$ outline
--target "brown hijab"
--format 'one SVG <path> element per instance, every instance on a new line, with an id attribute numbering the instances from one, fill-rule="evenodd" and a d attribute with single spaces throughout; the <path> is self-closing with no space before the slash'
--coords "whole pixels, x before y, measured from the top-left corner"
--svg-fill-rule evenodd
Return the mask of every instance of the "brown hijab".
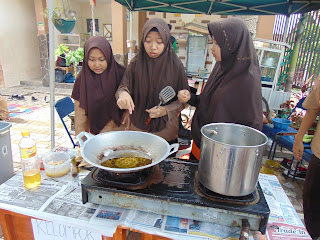
<path id="1" fill-rule="evenodd" d="M 84 109 L 89 119 L 90 125 L 90 132 L 94 134 L 98 134 L 110 120 L 113 120 L 119 127 L 121 123 L 121 111 L 117 106 L 115 97 L 115 93 L 119 85 L 126 68 L 122 66 L 115 61 L 111 47 L 108 41 L 104 37 L 96 36 L 87 40 L 84 47 L 84 57 L 82 69 L 78 75 L 72 93 L 72 98 L 80 102 L 80 107 Z M 106 70 L 101 74 L 96 74 L 89 68 L 88 63 L 89 51 L 94 48 L 99 48 L 105 57 L 108 65 Z"/>
<path id="2" fill-rule="evenodd" d="M 135 108 L 131 117 L 131 121 L 133 125 L 142 130 L 150 132 L 157 132 L 165 128 L 167 119 L 167 116 L 152 119 L 149 125 L 145 125 L 145 121 L 148 119 L 149 115 L 145 110 L 158 105 L 160 101 L 159 98 L 159 94 L 162 89 L 167 86 L 171 86 L 177 92 L 183 89 L 189 89 L 187 79 L 183 65 L 173 49 L 170 39 L 170 30 L 167 24 L 164 20 L 158 18 L 154 18 L 149 20 L 145 23 L 139 51 L 136 57 L 131 61 L 121 82 L 120 88 L 127 88 L 132 98 L 135 105 Z M 160 56 L 154 59 L 149 57 L 144 47 L 144 42 L 147 34 L 155 27 L 161 36 L 165 46 L 164 50 Z"/>
<path id="3" fill-rule="evenodd" d="M 219 22 L 208 23 L 208 27 L 210 34 L 214 38 L 221 49 L 221 55 L 222 61 L 216 63 L 202 94 L 200 96 L 198 105 L 192 123 L 192 136 L 197 146 L 200 147 L 201 134 L 200 130 L 202 126 L 211 123 L 219 122 L 236 123 L 252 127 L 261 130 L 262 128 L 262 104 L 261 81 L 259 65 L 258 60 L 251 36 L 243 20 L 236 18 L 229 18 Z"/>

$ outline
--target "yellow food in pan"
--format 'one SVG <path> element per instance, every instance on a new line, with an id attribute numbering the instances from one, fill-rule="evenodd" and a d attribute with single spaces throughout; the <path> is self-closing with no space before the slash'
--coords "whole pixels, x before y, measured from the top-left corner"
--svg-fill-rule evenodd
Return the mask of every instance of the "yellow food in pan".
<path id="1" fill-rule="evenodd" d="M 138 157 L 121 157 L 119 158 L 114 158 L 104 161 L 101 165 L 105 167 L 114 168 L 132 168 L 144 166 L 149 164 L 153 161 L 151 160 L 146 158 Z"/>

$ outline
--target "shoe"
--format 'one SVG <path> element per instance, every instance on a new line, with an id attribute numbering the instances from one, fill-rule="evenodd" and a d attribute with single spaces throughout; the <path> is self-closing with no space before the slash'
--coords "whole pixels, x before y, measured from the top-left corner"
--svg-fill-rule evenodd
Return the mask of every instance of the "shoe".
<path id="1" fill-rule="evenodd" d="M 291 160 L 292 159 L 284 158 L 282 162 L 280 163 L 280 167 L 285 170 L 288 170 L 290 168 Z M 307 173 L 305 172 L 307 172 L 307 168 L 300 166 L 298 167 L 298 171 L 303 172 Z"/>
<path id="2" fill-rule="evenodd" d="M 295 177 L 295 179 L 296 179 L 300 180 L 305 181 L 306 175 L 308 173 L 304 172 L 299 172 L 299 171 L 298 169 Z M 292 169 L 288 177 L 293 178 L 294 169 L 293 171 Z M 286 177 L 288 174 L 288 168 L 287 170 L 283 170 L 285 171 L 283 172 Z"/>
<path id="3" fill-rule="evenodd" d="M 289 169 L 291 163 L 291 159 L 285 158 L 281 161 L 280 166 L 281 168 L 287 170 L 285 169 Z"/>

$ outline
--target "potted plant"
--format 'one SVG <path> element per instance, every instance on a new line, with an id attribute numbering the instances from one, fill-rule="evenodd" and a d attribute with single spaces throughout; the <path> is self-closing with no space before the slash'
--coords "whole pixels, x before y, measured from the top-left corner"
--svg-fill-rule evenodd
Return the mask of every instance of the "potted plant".
<path id="1" fill-rule="evenodd" d="M 76 12 L 69 9 L 67 15 L 66 11 L 59 2 L 57 3 L 56 1 L 56 6 L 53 11 L 52 16 L 52 20 L 54 25 L 60 33 L 70 33 L 73 29 L 75 25 L 76 19 L 75 14 L 77 13 Z M 49 18 L 49 12 L 48 8 L 44 10 L 43 13 L 44 18 Z"/>
<path id="2" fill-rule="evenodd" d="M 83 61 L 84 55 L 84 49 L 81 47 L 80 47 L 73 51 L 69 49 L 69 47 L 65 45 L 61 44 L 60 44 L 58 48 L 55 51 L 55 61 L 57 61 L 58 57 L 60 57 L 66 61 L 66 66 L 73 66 L 74 68 L 75 78 L 77 74 L 77 67 L 79 64 L 79 63 Z"/>

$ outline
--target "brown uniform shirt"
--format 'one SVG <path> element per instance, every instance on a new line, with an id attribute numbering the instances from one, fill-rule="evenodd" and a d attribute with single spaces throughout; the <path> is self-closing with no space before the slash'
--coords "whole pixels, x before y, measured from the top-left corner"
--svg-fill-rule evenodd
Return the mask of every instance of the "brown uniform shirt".
<path id="1" fill-rule="evenodd" d="M 320 86 L 318 86 L 319 84 L 316 86 L 314 86 L 310 94 L 308 95 L 303 104 L 303 107 L 307 109 L 317 109 L 319 112 L 320 114 Z M 311 144 L 311 148 L 314 155 L 318 158 L 320 158 L 320 124 L 318 124 L 315 132 L 314 137 Z M 318 81 L 319 82 L 320 84 L 320 81 Z"/>

